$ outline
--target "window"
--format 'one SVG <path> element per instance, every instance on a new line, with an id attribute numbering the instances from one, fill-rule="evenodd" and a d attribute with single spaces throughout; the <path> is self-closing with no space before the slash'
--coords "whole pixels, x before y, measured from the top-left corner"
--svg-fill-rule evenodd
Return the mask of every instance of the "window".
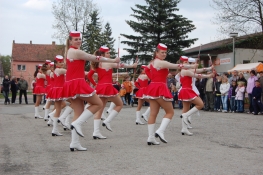
<path id="1" fill-rule="evenodd" d="M 251 63 L 250 62 L 250 60 L 243 60 L 243 64 Z"/>
<path id="2" fill-rule="evenodd" d="M 263 61 L 258 61 L 259 63 L 263 63 Z"/>
<path id="3" fill-rule="evenodd" d="M 26 65 L 17 65 L 17 69 L 20 71 L 25 71 L 26 69 Z"/>

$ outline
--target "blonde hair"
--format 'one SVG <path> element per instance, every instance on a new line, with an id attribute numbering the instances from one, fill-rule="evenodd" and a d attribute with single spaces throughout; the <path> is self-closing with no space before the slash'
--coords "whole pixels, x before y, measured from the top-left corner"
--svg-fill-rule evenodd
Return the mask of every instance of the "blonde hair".
<path id="1" fill-rule="evenodd" d="M 241 81 L 240 82 L 239 80 L 238 85 L 243 86 L 244 86 L 245 82 Z"/>
<path id="2" fill-rule="evenodd" d="M 228 83 L 226 82 L 228 82 L 228 78 L 224 77 L 222 77 L 222 82 Z"/>
<path id="3" fill-rule="evenodd" d="M 65 51 L 64 55 L 64 59 L 68 58 L 67 57 L 67 53 L 70 47 L 70 42 L 72 39 L 72 38 L 70 35 L 66 41 Z"/>

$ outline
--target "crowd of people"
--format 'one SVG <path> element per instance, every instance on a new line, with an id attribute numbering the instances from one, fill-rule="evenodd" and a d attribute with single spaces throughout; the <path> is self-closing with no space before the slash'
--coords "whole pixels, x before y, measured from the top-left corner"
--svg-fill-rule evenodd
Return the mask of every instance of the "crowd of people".
<path id="1" fill-rule="evenodd" d="M 10 79 L 8 75 L 6 75 L 3 80 L 1 90 L 5 99 L 4 104 L 6 105 L 11 104 L 15 104 L 16 102 L 16 98 L 19 91 L 19 104 L 22 104 L 22 96 L 24 96 L 25 104 L 28 104 L 27 95 L 28 86 L 28 82 L 27 82 L 22 75 L 19 80 L 17 77 L 12 77 L 10 81 Z M 9 94 L 11 91 L 11 102 L 10 104 Z"/>
<path id="2" fill-rule="evenodd" d="M 203 109 L 204 111 L 217 112 L 247 113 L 256 115 L 263 114 L 262 99 L 263 101 L 263 92 L 261 87 L 263 87 L 263 72 L 258 72 L 258 75 L 255 70 L 252 70 L 249 72 L 250 76 L 246 79 L 243 72 L 234 71 L 230 73 L 222 73 L 221 75 L 217 73 L 215 77 L 209 78 L 196 78 L 195 85 L 200 93 L 200 97 L 205 105 Z M 173 106 L 175 106 L 176 102 L 181 110 L 183 107 L 180 100 L 178 100 L 178 92 L 181 87 L 180 82 L 174 78 L 173 78 L 172 74 L 168 74 L 167 81 L 167 86 L 170 87 L 170 90 L 174 97 L 173 102 Z M 247 111 L 245 111 L 245 100 L 246 96 L 248 99 L 249 107 Z M 210 71 L 206 72 L 210 74 Z"/>
<path id="3" fill-rule="evenodd" d="M 168 143 L 164 136 L 165 131 L 173 117 L 175 104 L 178 101 L 179 106 L 182 110 L 181 118 L 182 124 L 181 134 L 190 136 L 194 135 L 187 129 L 192 129 L 191 125 L 191 116 L 202 109 L 213 111 L 228 111 L 243 112 L 244 93 L 246 88 L 252 103 L 250 112 L 256 114 L 262 111 L 262 106 L 260 97 L 262 92 L 255 71 L 251 71 L 251 77 L 245 82 L 241 73 L 238 78 L 235 74 L 230 78 L 225 75 L 217 75 L 213 66 L 206 68 L 197 69 L 198 65 L 195 59 L 181 56 L 178 65 L 165 61 L 168 49 L 166 45 L 159 43 L 156 48 L 153 54 L 153 58 L 148 64 L 141 67 L 140 73 L 136 81 L 131 81 L 129 76 L 120 86 L 117 80 L 112 77 L 114 68 L 137 68 L 137 62 L 131 65 L 120 62 L 120 58 L 110 59 L 110 51 L 108 47 L 102 46 L 96 50 L 94 54 L 90 54 L 80 50 L 81 42 L 81 36 L 80 32 L 74 31 L 69 34 L 66 44 L 65 54 L 64 57 L 60 55 L 55 56 L 54 62 L 48 60 L 43 64 L 39 65 L 37 70 L 34 75 L 35 79 L 33 93 L 36 97 L 35 102 L 35 118 L 47 120 L 47 125 L 52 127 L 51 136 L 63 136 L 57 124 L 61 123 L 65 131 L 70 129 L 71 137 L 70 150 L 86 151 L 88 149 L 81 146 L 79 137 L 84 137 L 82 130 L 82 126 L 89 118 L 93 118 L 94 124 L 94 131 L 92 135 L 94 139 L 106 139 L 107 137 L 102 135 L 100 125 L 112 132 L 111 124 L 115 118 L 121 111 L 124 105 L 131 105 L 133 97 L 139 100 L 135 114 L 135 125 L 141 125 L 145 124 L 141 119 L 147 122 L 148 130 L 147 145 L 160 145 L 156 138 L 159 138 L 162 143 Z M 159 128 L 155 131 L 156 119 L 161 108 L 165 113 Z M 44 107 L 45 117 L 40 116 L 39 107 L 44 95 L 47 100 Z M 142 105 L 146 102 L 150 104 L 145 113 L 141 114 Z M 175 78 L 169 73 L 169 69 L 176 69 L 179 71 Z M 90 62 L 90 71 L 86 73 L 84 69 L 86 61 Z M 96 72 L 98 76 L 98 82 L 94 81 L 93 76 Z M 106 102 L 111 101 L 110 107 L 106 110 Z M 10 80 L 6 80 L 5 84 L 11 84 Z M 260 107 L 259 112 L 254 108 Z M 55 105 L 51 111 L 51 104 Z M 19 86 L 23 93 L 22 85 Z M 137 88 L 136 92 L 133 90 Z M 232 106 L 228 105 L 229 102 Z"/>

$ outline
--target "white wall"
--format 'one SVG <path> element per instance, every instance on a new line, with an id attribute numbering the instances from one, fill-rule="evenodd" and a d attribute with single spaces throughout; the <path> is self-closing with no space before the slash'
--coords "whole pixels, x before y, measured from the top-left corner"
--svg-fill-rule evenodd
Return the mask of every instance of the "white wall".
<path id="1" fill-rule="evenodd" d="M 235 65 L 239 64 L 243 64 L 244 59 L 245 60 L 249 60 L 251 64 L 252 63 L 262 61 L 263 63 L 263 50 L 251 49 L 240 49 L 236 48 L 235 53 Z M 230 64 L 224 64 L 217 66 L 215 66 L 216 71 L 220 73 L 225 72 L 226 72 L 234 67 L 233 56 L 233 52 L 228 53 L 220 54 L 217 56 L 219 59 L 226 58 L 231 58 L 231 60 Z"/>

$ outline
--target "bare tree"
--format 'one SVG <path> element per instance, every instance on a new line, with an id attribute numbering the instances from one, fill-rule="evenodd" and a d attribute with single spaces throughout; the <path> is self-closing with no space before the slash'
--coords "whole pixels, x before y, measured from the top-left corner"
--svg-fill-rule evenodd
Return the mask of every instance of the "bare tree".
<path id="1" fill-rule="evenodd" d="M 93 11 L 93 10 L 97 9 L 96 4 L 94 4 L 92 0 L 57 0 L 59 1 L 54 1 L 52 7 L 52 12 L 55 18 L 55 21 L 52 27 L 58 30 L 54 33 L 52 37 L 57 39 L 62 43 L 64 43 L 70 31 L 74 30 L 77 31 L 84 33 L 86 25 L 89 21 L 90 15 Z"/>
<path id="2" fill-rule="evenodd" d="M 212 0 L 213 3 L 211 5 L 216 11 L 216 16 L 213 22 L 221 27 L 219 27 L 218 31 L 224 35 L 228 35 L 231 32 L 237 32 L 241 35 L 249 34 L 258 32 L 262 32 L 263 34 L 263 23 L 262 12 L 263 0 Z"/>

